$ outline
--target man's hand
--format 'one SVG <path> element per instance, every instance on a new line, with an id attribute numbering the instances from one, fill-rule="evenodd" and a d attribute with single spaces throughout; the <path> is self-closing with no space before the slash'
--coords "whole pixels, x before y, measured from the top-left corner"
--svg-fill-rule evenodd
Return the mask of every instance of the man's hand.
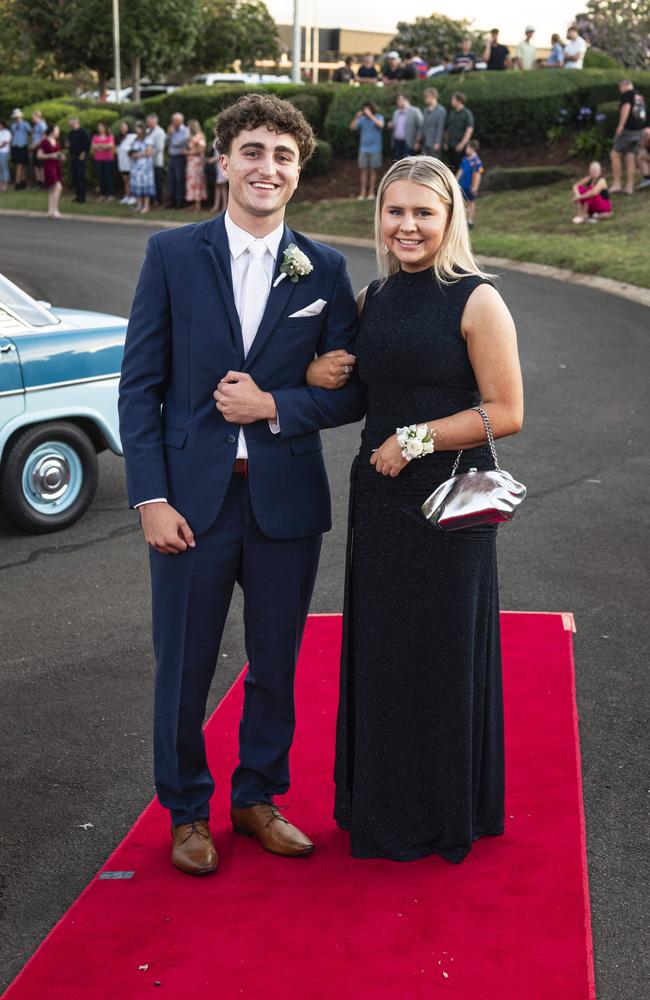
<path id="1" fill-rule="evenodd" d="M 157 551 L 163 554 L 177 554 L 195 547 L 194 535 L 185 518 L 169 504 L 165 502 L 157 502 L 141 505 L 139 509 L 143 531 L 147 542 Z"/>
<path id="2" fill-rule="evenodd" d="M 272 421 L 277 419 L 277 412 L 274 399 L 271 393 L 265 392 L 260 389 L 248 374 L 234 371 L 229 371 L 219 383 L 217 389 L 213 394 L 217 408 L 228 422 L 236 424 L 249 424 L 259 420 L 267 419 Z"/>
<path id="3" fill-rule="evenodd" d="M 370 464 L 374 465 L 376 471 L 385 476 L 396 477 L 409 462 L 401 455 L 401 447 L 398 442 L 396 434 L 389 437 L 380 447 L 373 452 L 370 460 Z"/>
<path id="4" fill-rule="evenodd" d="M 328 389 L 338 389 L 346 384 L 356 362 L 356 358 L 342 349 L 338 349 L 322 355 L 310 363 L 307 369 L 305 378 L 308 385 Z"/>

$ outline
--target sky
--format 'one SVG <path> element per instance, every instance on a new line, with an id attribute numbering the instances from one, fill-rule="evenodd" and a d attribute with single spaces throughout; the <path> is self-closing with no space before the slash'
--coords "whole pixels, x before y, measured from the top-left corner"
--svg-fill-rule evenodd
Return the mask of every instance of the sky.
<path id="1" fill-rule="evenodd" d="M 382 31 L 393 31 L 398 20 L 411 21 L 418 16 L 426 16 L 435 11 L 456 19 L 474 20 L 474 29 L 500 28 L 502 41 L 514 45 L 523 38 L 524 29 L 529 23 L 536 28 L 535 41 L 541 46 L 549 46 L 552 32 L 559 32 L 564 38 L 566 29 L 572 18 L 584 5 L 578 0 L 526 0 L 522 3 L 511 0 L 493 0 L 488 4 L 474 0 L 431 0 L 425 3 L 414 0 L 358 0 L 354 5 L 348 0 L 298 0 L 302 24 L 311 12 L 311 24 L 319 22 L 321 27 L 348 28 Z M 265 0 L 270 11 L 278 23 L 293 23 L 293 0 Z"/>

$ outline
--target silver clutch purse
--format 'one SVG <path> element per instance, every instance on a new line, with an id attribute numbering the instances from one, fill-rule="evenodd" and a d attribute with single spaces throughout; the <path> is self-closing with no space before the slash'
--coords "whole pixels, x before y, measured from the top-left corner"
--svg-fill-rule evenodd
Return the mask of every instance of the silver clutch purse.
<path id="1" fill-rule="evenodd" d="M 487 471 L 479 471 L 473 468 L 464 473 L 456 474 L 462 453 L 462 449 L 457 455 L 450 478 L 441 484 L 427 499 L 422 506 L 422 512 L 439 530 L 449 531 L 481 525 L 498 524 L 512 520 L 517 509 L 526 496 L 526 487 L 515 480 L 510 474 L 499 467 L 491 425 L 487 414 L 481 407 L 475 406 L 483 420 L 495 468 Z"/>

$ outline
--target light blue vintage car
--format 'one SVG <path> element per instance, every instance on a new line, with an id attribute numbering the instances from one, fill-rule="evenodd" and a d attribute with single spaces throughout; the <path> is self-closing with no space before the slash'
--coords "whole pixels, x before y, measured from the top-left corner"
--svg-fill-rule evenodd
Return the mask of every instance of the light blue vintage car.
<path id="1" fill-rule="evenodd" d="M 13 525 L 32 533 L 50 532 L 69 526 L 81 517 L 91 503 L 97 487 L 98 471 L 97 454 L 107 448 L 120 456 L 117 404 L 118 383 L 127 323 L 126 318 L 81 310 L 57 308 L 35 300 L 0 274 L 0 514 Z"/>

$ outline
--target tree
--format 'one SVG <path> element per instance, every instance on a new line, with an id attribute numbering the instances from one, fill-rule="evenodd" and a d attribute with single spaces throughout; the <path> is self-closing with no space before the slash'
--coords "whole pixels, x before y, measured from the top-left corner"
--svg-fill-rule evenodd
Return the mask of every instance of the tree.
<path id="1" fill-rule="evenodd" d="M 650 64 L 650 0 L 588 0 L 586 11 L 576 15 L 576 23 L 582 36 L 595 48 L 607 54 L 626 67 L 632 68 L 647 69 Z"/>
<path id="2" fill-rule="evenodd" d="M 97 72 L 102 92 L 106 81 L 113 71 L 112 4 L 107 0 L 15 0 L 16 13 L 29 33 L 32 44 L 37 51 L 50 51 L 55 55 L 57 70 L 73 73 L 83 65 Z M 200 26 L 201 0 L 128 0 L 122 0 L 120 7 L 121 53 L 125 68 L 131 65 L 137 85 L 141 72 L 155 74 L 177 69 L 188 59 L 195 46 Z"/>
<path id="3" fill-rule="evenodd" d="M 387 47 L 387 51 L 397 49 L 402 55 L 405 51 L 416 49 L 432 65 L 451 57 L 461 49 L 461 44 L 464 37 L 470 37 L 477 57 L 482 56 L 483 42 L 481 34 L 469 30 L 473 22 L 466 20 L 453 20 L 443 15 L 435 13 L 428 17 L 417 17 L 413 23 L 399 22 L 397 26 L 397 34 Z"/>
<path id="4" fill-rule="evenodd" d="M 277 27 L 263 0 L 202 0 L 202 22 L 198 43 L 189 65 L 197 71 L 222 71 L 230 69 L 234 63 L 239 63 L 242 69 L 254 68 L 256 60 L 279 58 L 280 53 Z"/>

